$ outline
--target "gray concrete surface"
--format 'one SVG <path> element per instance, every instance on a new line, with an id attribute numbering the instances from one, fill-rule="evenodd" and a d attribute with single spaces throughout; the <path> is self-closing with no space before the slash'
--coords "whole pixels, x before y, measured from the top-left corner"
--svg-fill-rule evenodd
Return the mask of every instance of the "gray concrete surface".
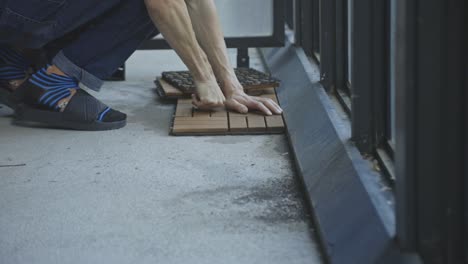
<path id="1" fill-rule="evenodd" d="M 48 129 L 16 127 L 10 124 L 9 109 L 0 108 L 0 165 L 26 164 L 18 167 L 0 167 L 0 264 L 20 264 L 147 263 L 289 263 L 321 263 L 312 232 L 293 173 L 284 136 L 168 137 L 170 118 L 175 107 L 158 100 L 153 92 L 152 82 L 155 75 L 163 70 L 184 69 L 172 51 L 142 51 L 136 53 L 128 63 L 128 81 L 107 83 L 98 97 L 129 115 L 129 125 L 122 130 L 106 132 L 76 132 Z M 259 59 L 253 54 L 254 67 L 261 67 Z"/>

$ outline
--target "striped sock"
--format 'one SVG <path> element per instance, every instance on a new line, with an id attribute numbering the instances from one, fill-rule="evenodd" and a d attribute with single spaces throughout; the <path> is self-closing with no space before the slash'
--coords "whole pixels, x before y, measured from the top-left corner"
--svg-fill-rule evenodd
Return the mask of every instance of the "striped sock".
<path id="1" fill-rule="evenodd" d="M 26 78 L 26 74 L 29 64 L 26 58 L 21 54 L 17 51 L 11 48 L 2 45 L 0 48 L 0 80 L 4 80 L 8 81 L 15 80 L 21 80 Z"/>
<path id="2" fill-rule="evenodd" d="M 58 103 L 62 100 L 68 98 L 72 95 L 72 90 L 78 89 L 79 87 L 78 81 L 73 78 L 66 76 L 62 76 L 55 74 L 48 74 L 47 71 L 48 66 L 41 69 L 31 76 L 28 81 L 35 86 L 45 90 L 43 94 L 39 97 L 38 102 L 41 105 L 45 106 L 50 109 L 58 111 L 64 108 L 64 106 L 59 106 Z"/>

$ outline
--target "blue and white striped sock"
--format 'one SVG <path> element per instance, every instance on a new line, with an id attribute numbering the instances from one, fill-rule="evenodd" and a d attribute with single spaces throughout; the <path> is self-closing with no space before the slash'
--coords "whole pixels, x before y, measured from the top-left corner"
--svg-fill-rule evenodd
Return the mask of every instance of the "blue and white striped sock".
<path id="1" fill-rule="evenodd" d="M 47 71 L 48 65 L 47 68 L 42 68 L 30 77 L 28 81 L 32 84 L 44 90 L 45 90 L 38 100 L 39 104 L 47 107 L 48 108 L 53 109 L 57 111 L 64 107 L 57 104 L 62 100 L 71 96 L 72 94 L 72 90 L 80 88 L 77 80 L 73 78 L 66 76 L 62 76 L 55 74 L 48 74 Z"/>
<path id="2" fill-rule="evenodd" d="M 0 80 L 4 80 L 8 81 L 15 80 L 21 80 L 26 78 L 26 73 L 28 69 L 29 65 L 28 60 L 21 54 L 17 51 L 13 49 L 6 46 L 0 45 Z"/>

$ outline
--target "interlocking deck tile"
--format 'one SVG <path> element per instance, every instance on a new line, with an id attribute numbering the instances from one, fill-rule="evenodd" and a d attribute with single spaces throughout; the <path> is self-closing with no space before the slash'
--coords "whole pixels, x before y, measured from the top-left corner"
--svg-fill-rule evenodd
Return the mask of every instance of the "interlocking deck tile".
<path id="1" fill-rule="evenodd" d="M 224 135 L 233 134 L 257 134 L 280 133 L 284 132 L 284 121 L 282 115 L 264 116 L 263 114 L 254 112 L 245 114 L 219 109 L 216 111 L 206 111 L 194 109 L 191 99 L 179 99 L 178 102 L 172 130 L 172 134 L 177 135 L 207 135 L 220 134 Z M 271 99 L 278 102 L 274 88 L 260 89 L 259 96 Z"/>

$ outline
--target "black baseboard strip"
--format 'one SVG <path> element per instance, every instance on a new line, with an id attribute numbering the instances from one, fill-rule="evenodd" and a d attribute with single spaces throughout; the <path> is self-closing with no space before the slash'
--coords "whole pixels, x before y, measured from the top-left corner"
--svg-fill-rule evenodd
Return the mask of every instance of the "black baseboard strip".
<path id="1" fill-rule="evenodd" d="M 289 140 L 294 154 L 298 172 L 303 182 L 305 191 L 309 201 L 318 233 L 328 261 L 333 264 L 418 263 L 417 258 L 400 253 L 395 242 L 395 218 L 393 206 L 393 193 L 382 188 L 381 175 L 374 171 L 370 162 L 364 159 L 350 141 L 349 121 L 344 119 L 336 110 L 335 106 L 319 82 L 319 68 L 311 63 L 301 48 L 288 44 L 283 48 L 266 48 L 261 50 L 268 68 L 273 75 L 283 81 L 277 93 L 283 109 Z"/>

